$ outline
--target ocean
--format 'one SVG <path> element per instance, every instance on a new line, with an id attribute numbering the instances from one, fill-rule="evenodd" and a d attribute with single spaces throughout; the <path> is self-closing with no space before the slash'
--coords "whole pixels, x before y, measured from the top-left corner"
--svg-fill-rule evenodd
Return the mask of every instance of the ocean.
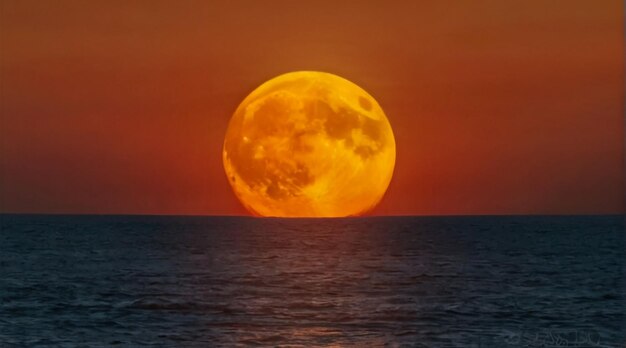
<path id="1" fill-rule="evenodd" d="M 625 262 L 624 216 L 373 217 L 336 219 L 284 219 L 236 217 L 0 215 L 0 347 L 229 347 L 233 346 L 318 347 L 626 347 Z"/>

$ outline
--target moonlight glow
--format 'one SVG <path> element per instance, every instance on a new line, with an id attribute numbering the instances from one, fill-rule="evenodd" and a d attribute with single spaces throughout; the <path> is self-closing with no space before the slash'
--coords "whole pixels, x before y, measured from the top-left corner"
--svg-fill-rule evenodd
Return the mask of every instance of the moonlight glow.
<path id="1" fill-rule="evenodd" d="M 328 73 L 303 71 L 284 74 L 265 82 L 245 98 L 233 115 L 226 134 L 223 152 L 223 160 L 226 173 L 235 193 L 246 208 L 256 215 L 290 217 L 331 217 L 360 215 L 374 207 L 384 195 L 392 176 L 395 162 L 395 141 L 391 127 L 383 111 L 373 97 L 352 82 Z"/>

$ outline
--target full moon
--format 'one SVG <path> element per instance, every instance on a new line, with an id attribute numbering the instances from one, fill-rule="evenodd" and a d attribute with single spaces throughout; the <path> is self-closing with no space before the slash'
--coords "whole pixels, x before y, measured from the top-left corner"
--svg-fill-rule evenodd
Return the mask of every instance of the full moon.
<path id="1" fill-rule="evenodd" d="M 263 216 L 288 217 L 338 217 L 362 215 L 375 207 L 382 198 L 392 178 L 395 162 L 395 140 L 391 126 L 381 107 L 373 97 L 357 85 L 341 77 L 329 73 L 308 71 L 300 71 L 280 75 L 260 85 L 243 100 L 231 118 L 225 137 L 223 151 L 223 163 L 228 180 L 241 203 L 253 214 Z"/>

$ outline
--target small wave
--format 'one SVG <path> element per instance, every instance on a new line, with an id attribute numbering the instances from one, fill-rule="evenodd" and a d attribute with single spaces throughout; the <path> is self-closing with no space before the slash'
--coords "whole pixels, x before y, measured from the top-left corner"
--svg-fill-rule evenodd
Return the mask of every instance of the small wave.
<path id="1" fill-rule="evenodd" d="M 217 312 L 224 314 L 230 314 L 235 312 L 233 308 L 227 305 L 215 304 L 210 305 L 201 303 L 182 301 L 184 302 L 173 301 L 162 299 L 139 299 L 125 304 L 121 306 L 130 309 L 148 310 L 179 311 L 185 311 Z"/>
<path id="2" fill-rule="evenodd" d="M 268 336 L 257 338 L 244 339 L 239 342 L 249 345 L 260 346 L 266 346 L 269 344 L 274 344 L 278 343 L 287 339 L 285 336 L 279 335 L 271 335 L 269 336 Z"/>
<path id="3" fill-rule="evenodd" d="M 314 310 L 327 309 L 331 309 L 336 307 L 336 305 L 330 302 L 294 302 L 287 305 L 288 308 L 298 310 L 298 309 L 303 310 Z"/>

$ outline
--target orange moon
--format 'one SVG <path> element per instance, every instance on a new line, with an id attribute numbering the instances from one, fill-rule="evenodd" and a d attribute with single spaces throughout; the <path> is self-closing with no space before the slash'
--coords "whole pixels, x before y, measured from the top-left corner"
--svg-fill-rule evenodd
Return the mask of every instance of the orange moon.
<path id="1" fill-rule="evenodd" d="M 225 137 L 223 151 L 223 163 L 228 180 L 241 203 L 253 214 L 263 216 L 288 217 L 338 217 L 362 215 L 376 206 L 386 191 L 393 174 L 396 153 L 395 140 L 391 126 L 381 107 L 373 97 L 357 85 L 341 77 L 329 73 L 308 71 L 300 71 L 280 75 L 260 85 L 243 100 L 231 118 Z"/>

